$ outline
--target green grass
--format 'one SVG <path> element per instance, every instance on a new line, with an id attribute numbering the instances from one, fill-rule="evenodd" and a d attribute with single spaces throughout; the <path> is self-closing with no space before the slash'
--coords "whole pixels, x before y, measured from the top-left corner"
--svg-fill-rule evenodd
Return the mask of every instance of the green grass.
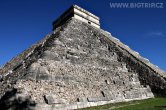
<path id="1" fill-rule="evenodd" d="M 154 99 L 150 99 L 138 101 L 124 102 L 112 104 L 109 104 L 101 106 L 87 108 L 83 109 L 78 109 L 81 110 L 166 110 L 166 98 L 152 98 Z"/>

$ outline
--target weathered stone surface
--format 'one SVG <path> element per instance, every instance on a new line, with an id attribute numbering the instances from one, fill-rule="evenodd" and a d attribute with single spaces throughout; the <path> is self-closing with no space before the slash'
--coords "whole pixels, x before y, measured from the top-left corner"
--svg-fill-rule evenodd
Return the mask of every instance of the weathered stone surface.
<path id="1" fill-rule="evenodd" d="M 64 99 L 60 99 L 55 96 L 56 95 L 50 94 L 48 95 L 46 95 L 44 96 L 46 103 L 50 105 L 55 104 L 65 104 L 66 103 Z"/>
<path id="2" fill-rule="evenodd" d="M 81 97 L 83 98 L 78 98 L 78 102 L 87 102 L 89 100 L 85 97 Z"/>
<path id="3" fill-rule="evenodd" d="M 95 102 L 104 101 L 108 101 L 110 100 L 106 97 L 90 97 L 92 98 L 88 98 L 88 102 Z"/>
<path id="4" fill-rule="evenodd" d="M 45 99 L 47 104 L 54 104 L 59 103 L 56 99 L 58 98 L 52 95 L 45 95 L 44 97 Z"/>
<path id="5" fill-rule="evenodd" d="M 11 89 L 14 88 L 19 91 L 19 93 L 15 93 L 16 95 L 20 93 L 26 93 L 26 95 L 31 97 L 31 100 L 38 104 L 42 103 L 44 107 L 45 106 L 51 109 L 56 107 L 60 109 L 62 103 L 70 108 L 72 108 L 71 104 L 77 103 L 77 107 L 81 108 L 89 106 L 93 106 L 111 102 L 117 102 L 129 100 L 150 98 L 154 97 L 154 93 L 162 96 L 166 95 L 166 79 L 162 74 L 160 70 L 156 70 L 150 63 L 146 61 L 135 52 L 134 52 L 128 47 L 123 44 L 118 40 L 112 37 L 111 35 L 100 29 L 97 29 L 87 24 L 76 19 L 72 18 L 72 19 L 68 21 L 62 26 L 58 28 L 39 42 L 7 63 L 0 71 L 2 73 L 0 85 L 1 85 L 0 95 L 1 97 Z M 14 62 L 19 62 L 17 64 Z M 79 97 L 79 102 L 77 102 Z"/>

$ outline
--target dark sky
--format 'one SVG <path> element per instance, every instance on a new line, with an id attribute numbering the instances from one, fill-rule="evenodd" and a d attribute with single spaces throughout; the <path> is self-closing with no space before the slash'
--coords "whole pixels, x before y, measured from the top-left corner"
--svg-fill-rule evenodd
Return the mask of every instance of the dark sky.
<path id="1" fill-rule="evenodd" d="M 123 43 L 128 45 L 129 47 L 138 52 L 144 57 L 149 59 L 153 64 L 158 65 L 162 69 L 166 70 L 166 0 L 0 0 L 0 65 L 2 65 L 21 52 L 44 37 L 48 33 L 52 31 L 52 22 L 67 9 L 73 4 L 76 4 L 85 9 L 93 13 L 101 18 L 101 25 L 102 29 L 109 31 L 114 36 L 121 40 Z M 164 3 L 163 8 L 111 8 L 109 3 L 116 3 L 114 2 L 125 3 Z"/>

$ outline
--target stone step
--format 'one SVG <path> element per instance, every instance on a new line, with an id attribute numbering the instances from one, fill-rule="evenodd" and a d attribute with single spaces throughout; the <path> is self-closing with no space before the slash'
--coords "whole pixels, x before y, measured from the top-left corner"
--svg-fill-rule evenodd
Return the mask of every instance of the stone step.
<path id="1" fill-rule="evenodd" d="M 91 97 L 87 98 L 88 102 L 95 102 L 104 101 L 108 101 L 110 100 L 106 97 Z"/>
<path id="2" fill-rule="evenodd" d="M 134 89 L 129 91 L 125 91 L 125 98 L 128 99 L 140 98 L 144 98 L 149 97 L 153 98 L 154 96 L 150 89 L 151 88 L 137 88 L 139 89 Z"/>

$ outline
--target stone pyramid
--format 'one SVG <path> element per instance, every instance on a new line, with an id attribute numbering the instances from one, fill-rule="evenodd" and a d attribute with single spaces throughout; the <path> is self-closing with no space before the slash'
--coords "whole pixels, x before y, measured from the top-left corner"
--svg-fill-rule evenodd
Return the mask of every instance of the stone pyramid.
<path id="1" fill-rule="evenodd" d="M 166 96 L 166 78 L 163 72 L 158 67 L 154 65 L 124 44 L 110 34 L 110 33 L 100 29 L 100 23 L 98 17 L 75 5 L 74 5 L 68 10 L 53 23 L 53 32 L 49 33 L 46 37 L 8 62 L 0 70 L 0 108 L 14 110 L 30 109 L 51 110 L 68 110 L 100 105 L 111 103 L 152 98 L 156 96 Z"/>

